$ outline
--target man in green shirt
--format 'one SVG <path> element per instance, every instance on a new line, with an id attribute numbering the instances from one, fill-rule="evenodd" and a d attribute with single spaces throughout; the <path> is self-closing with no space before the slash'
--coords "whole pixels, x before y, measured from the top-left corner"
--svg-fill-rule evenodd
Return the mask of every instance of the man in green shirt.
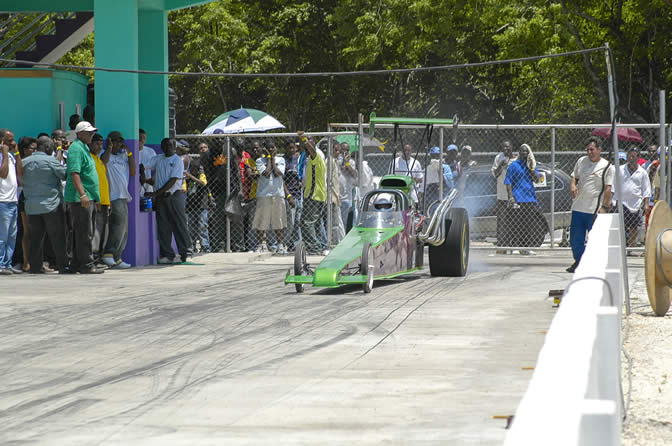
<path id="1" fill-rule="evenodd" d="M 95 267 L 92 252 L 92 245 L 95 207 L 100 200 L 98 177 L 94 161 L 90 153 L 88 146 L 97 130 L 88 121 L 82 121 L 77 124 L 75 131 L 77 138 L 69 147 L 67 165 L 67 176 L 64 197 L 70 216 L 72 234 L 68 238 L 69 246 L 72 257 L 70 264 L 70 271 L 85 274 L 98 274 L 105 271 Z"/>
<path id="2" fill-rule="evenodd" d="M 301 225 L 302 235 L 304 241 L 308 252 L 314 254 L 323 254 L 322 249 L 322 243 L 317 231 L 322 232 L 322 219 L 325 212 L 326 192 L 326 166 L 325 162 L 317 151 L 311 139 L 305 137 L 303 131 L 298 131 L 297 133 L 301 141 L 305 143 L 306 151 L 306 162 L 303 210 Z"/>

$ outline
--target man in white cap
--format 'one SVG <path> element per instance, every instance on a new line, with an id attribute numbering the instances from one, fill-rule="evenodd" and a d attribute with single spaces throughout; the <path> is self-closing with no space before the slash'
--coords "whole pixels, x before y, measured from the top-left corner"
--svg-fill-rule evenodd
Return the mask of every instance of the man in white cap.
<path id="1" fill-rule="evenodd" d="M 72 234 L 68 238 L 71 248 L 72 258 L 70 262 L 70 272 L 74 273 L 79 272 L 83 274 L 98 274 L 105 271 L 95 267 L 92 251 L 92 245 L 95 207 L 100 201 L 98 175 L 88 146 L 97 130 L 88 121 L 81 121 L 76 126 L 75 131 L 77 138 L 70 146 L 68 151 L 67 174 L 64 197 L 65 201 L 70 213 L 71 227 Z"/>

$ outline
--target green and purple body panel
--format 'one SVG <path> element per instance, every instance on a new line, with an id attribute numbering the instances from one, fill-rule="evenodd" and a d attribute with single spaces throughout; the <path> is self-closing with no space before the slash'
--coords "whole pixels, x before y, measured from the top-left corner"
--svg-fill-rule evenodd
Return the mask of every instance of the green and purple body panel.
<path id="1" fill-rule="evenodd" d="M 373 250 L 374 280 L 386 279 L 421 270 L 423 266 L 416 266 L 416 236 L 410 210 L 404 210 L 403 214 L 404 224 L 396 227 L 380 229 L 376 228 L 354 227 L 345 237 L 316 267 L 313 275 L 292 275 L 289 271 L 285 278 L 285 284 L 310 284 L 316 287 L 335 287 L 351 284 L 364 284 L 368 278 L 360 274 L 359 270 L 363 249 L 366 242 L 370 242 Z"/>

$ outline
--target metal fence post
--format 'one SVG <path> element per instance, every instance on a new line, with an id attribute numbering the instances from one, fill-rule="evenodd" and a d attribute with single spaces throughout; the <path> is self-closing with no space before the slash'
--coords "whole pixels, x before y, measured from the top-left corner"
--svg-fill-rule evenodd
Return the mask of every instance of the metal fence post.
<path id="1" fill-rule="evenodd" d="M 439 131 L 439 139 L 440 159 L 439 166 L 440 170 L 439 189 L 439 200 L 443 200 L 444 194 L 444 182 L 443 173 L 444 151 L 444 128 L 440 126 Z"/>
<path id="2" fill-rule="evenodd" d="M 665 139 L 665 90 L 659 90 L 659 121 L 660 125 L 659 134 L 659 145 L 661 153 L 661 164 L 660 168 L 661 186 L 661 192 L 660 199 L 666 201 L 669 199 L 668 192 L 668 174 L 667 170 L 668 162 L 668 150 Z"/>
<path id="3" fill-rule="evenodd" d="M 610 110 L 610 115 L 612 123 L 612 154 L 614 162 L 615 173 L 614 178 L 614 185 L 616 194 L 619 198 L 623 197 L 623 193 L 621 171 L 619 164 L 618 149 L 618 128 L 615 123 L 615 98 L 616 94 L 611 61 L 609 51 L 605 52 L 608 80 L 608 87 Z M 627 316 L 631 313 L 629 289 L 629 283 L 626 253 L 626 241 L 622 198 L 617 201 L 617 206 L 619 217 L 619 236 L 621 248 L 621 264 L 624 296 Z M 604 44 L 609 49 L 608 42 Z"/>
<path id="4" fill-rule="evenodd" d="M 331 248 L 332 242 L 332 194 L 332 190 L 333 186 L 332 181 L 332 161 L 333 157 L 332 150 L 332 137 L 328 135 L 327 140 L 327 192 L 326 202 L 327 210 L 327 225 L 326 232 L 327 239 L 326 243 L 328 249 Z"/>
<path id="5" fill-rule="evenodd" d="M 356 204 L 357 214 L 359 214 L 360 203 L 362 199 L 363 181 L 363 171 L 364 153 L 363 140 L 364 142 L 363 133 L 363 114 L 359 112 L 358 119 L 358 131 L 359 153 L 357 161 L 357 166 L 359 174 L 358 177 L 358 191 L 357 195 Z M 357 223 L 354 221 L 353 225 Z"/>
<path id="6" fill-rule="evenodd" d="M 226 189 L 226 197 L 228 198 L 231 192 L 230 189 L 231 163 L 232 161 L 231 156 L 231 152 L 230 139 L 228 136 L 226 139 L 226 149 L 227 165 L 226 176 L 227 180 Z M 226 219 L 226 252 L 229 253 L 231 252 L 231 235 L 230 220 L 227 214 Z M 223 212 L 223 210 L 219 209 L 218 212 Z"/>
<path id="7" fill-rule="evenodd" d="M 556 139 L 556 131 L 555 127 L 551 127 L 551 181 L 550 204 L 550 212 L 551 210 L 550 219 L 550 248 L 553 249 L 554 247 L 555 217 L 555 172 L 556 168 L 555 161 Z"/>

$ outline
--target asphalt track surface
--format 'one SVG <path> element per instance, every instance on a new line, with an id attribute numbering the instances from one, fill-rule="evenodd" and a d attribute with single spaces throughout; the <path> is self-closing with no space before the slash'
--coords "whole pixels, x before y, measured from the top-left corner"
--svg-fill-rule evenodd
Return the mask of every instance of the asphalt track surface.
<path id="1" fill-rule="evenodd" d="M 154 267 L 108 272 L 98 276 L 14 276 L 2 279 L 0 290 L 0 445 L 46 444 L 53 445 L 183 445 L 502 444 L 506 421 L 492 417 L 513 414 L 527 386 L 545 333 L 555 312 L 546 296 L 549 289 L 563 289 L 569 279 L 567 257 L 490 256 L 473 252 L 467 278 L 431 278 L 427 270 L 400 280 L 376 282 L 372 293 L 364 294 L 358 286 L 338 289 L 307 289 L 302 295 L 282 283 L 292 258 L 213 254 L 195 258 L 201 265 Z"/>

